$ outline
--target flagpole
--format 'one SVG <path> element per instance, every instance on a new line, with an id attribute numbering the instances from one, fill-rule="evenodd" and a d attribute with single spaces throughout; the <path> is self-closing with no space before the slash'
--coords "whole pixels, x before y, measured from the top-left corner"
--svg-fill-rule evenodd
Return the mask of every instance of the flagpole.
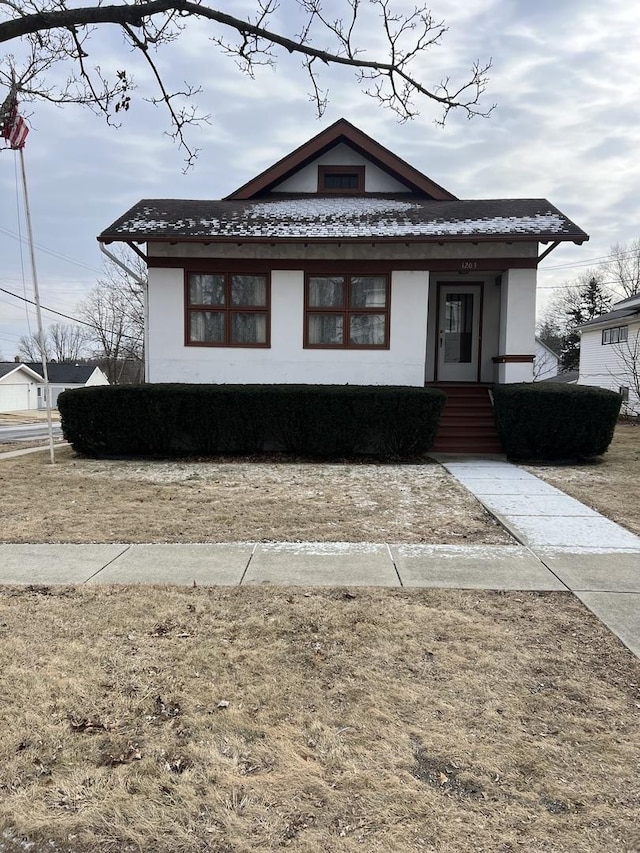
<path id="1" fill-rule="evenodd" d="M 51 464 L 55 464 L 50 388 L 49 384 L 46 351 L 44 344 L 44 339 L 36 264 L 27 185 L 23 146 L 18 148 L 20 161 L 23 187 L 24 201 L 29 246 L 36 308 L 38 335 L 42 360 L 45 396 L 48 428 L 50 459 Z"/>

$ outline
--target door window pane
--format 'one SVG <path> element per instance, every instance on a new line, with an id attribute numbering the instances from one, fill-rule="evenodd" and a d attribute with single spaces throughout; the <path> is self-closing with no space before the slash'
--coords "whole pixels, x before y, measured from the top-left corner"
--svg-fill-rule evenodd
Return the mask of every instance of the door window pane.
<path id="1" fill-rule="evenodd" d="M 344 319 L 342 314 L 311 314 L 308 318 L 308 340 L 310 344 L 343 345 L 344 329 Z"/>
<path id="2" fill-rule="evenodd" d="M 265 344 L 267 339 L 267 315 L 259 312 L 233 312 L 231 316 L 231 343 L 261 344 Z"/>
<path id="3" fill-rule="evenodd" d="M 198 274 L 191 274 L 189 277 L 190 296 L 189 298 L 190 304 L 203 305 L 209 304 L 214 305 L 225 305 L 224 282 L 224 275 Z"/>
<path id="4" fill-rule="evenodd" d="M 385 342 L 385 314 L 376 314 L 368 313 L 366 314 L 352 314 L 350 317 L 350 344 L 357 346 L 382 346 Z"/>
<path id="5" fill-rule="evenodd" d="M 225 314 L 221 312 L 192 311 L 190 314 L 190 340 L 194 342 L 219 343 L 224 343 L 224 320 Z"/>
<path id="6" fill-rule="evenodd" d="M 267 284 L 265 276 L 255 275 L 233 275 L 231 278 L 231 304 L 237 306 L 266 306 L 267 302 Z"/>
<path id="7" fill-rule="evenodd" d="M 448 293 L 446 296 L 444 324 L 444 363 L 471 363 L 472 359 L 473 298 L 473 294 L 464 294 Z"/>
<path id="8" fill-rule="evenodd" d="M 340 308 L 344 306 L 344 294 L 345 286 L 344 277 L 340 276 L 335 277 L 329 276 L 311 277 L 309 280 L 309 307 L 314 307 L 327 308 L 331 307 Z"/>
<path id="9" fill-rule="evenodd" d="M 384 308 L 386 305 L 386 281 L 385 277 L 377 276 L 358 276 L 351 279 L 350 304 L 352 308 Z"/>

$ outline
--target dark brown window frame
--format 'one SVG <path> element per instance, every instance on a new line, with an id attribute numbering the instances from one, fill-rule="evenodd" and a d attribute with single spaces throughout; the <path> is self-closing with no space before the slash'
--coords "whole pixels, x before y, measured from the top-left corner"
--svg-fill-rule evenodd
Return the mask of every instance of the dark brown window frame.
<path id="1" fill-rule="evenodd" d="M 271 328 L 271 277 L 269 269 L 251 272 L 238 270 L 230 271 L 199 269 L 184 269 L 184 334 L 185 346 L 193 347 L 222 348 L 270 348 L 271 344 L 270 332 Z M 266 280 L 266 304 L 262 306 L 235 306 L 231 304 L 230 296 L 231 292 L 231 277 L 240 275 L 255 276 L 264 276 Z M 265 343 L 231 342 L 231 317 L 233 313 L 249 313 L 266 314 L 266 338 Z M 224 276 L 225 295 L 225 304 L 221 306 L 195 303 L 190 302 L 190 275 L 207 275 Z M 190 314 L 199 312 L 224 312 L 224 342 L 202 341 L 193 341 L 190 337 Z"/>
<path id="2" fill-rule="evenodd" d="M 340 166 L 318 165 L 318 193 L 323 194 L 345 195 L 346 194 L 360 194 L 365 192 L 365 166 Z M 356 187 L 347 189 L 341 188 L 326 188 L 325 183 L 327 174 L 356 174 L 358 179 Z"/>
<path id="3" fill-rule="evenodd" d="M 333 350 L 390 350 L 391 280 L 390 274 L 381 272 L 371 273 L 357 273 L 325 272 L 305 272 L 304 313 L 304 325 L 303 348 L 308 349 Z M 349 339 L 349 319 L 351 314 L 385 314 L 385 339 L 383 344 L 350 344 Z M 386 279 L 385 307 L 359 308 L 350 308 L 351 279 L 361 277 L 382 277 Z M 344 304 L 338 308 L 309 306 L 309 283 L 311 278 L 342 276 L 345 280 Z M 344 342 L 340 344 L 317 344 L 309 342 L 309 317 L 315 314 L 335 314 L 343 316 Z"/>

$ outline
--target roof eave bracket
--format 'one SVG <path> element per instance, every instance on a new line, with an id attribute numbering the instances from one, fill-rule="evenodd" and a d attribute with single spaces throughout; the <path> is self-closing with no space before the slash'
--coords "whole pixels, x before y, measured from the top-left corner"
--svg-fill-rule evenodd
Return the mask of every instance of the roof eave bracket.
<path id="1" fill-rule="evenodd" d="M 559 246 L 561 241 L 554 241 L 537 259 L 538 264 L 548 256 L 553 250 Z"/>

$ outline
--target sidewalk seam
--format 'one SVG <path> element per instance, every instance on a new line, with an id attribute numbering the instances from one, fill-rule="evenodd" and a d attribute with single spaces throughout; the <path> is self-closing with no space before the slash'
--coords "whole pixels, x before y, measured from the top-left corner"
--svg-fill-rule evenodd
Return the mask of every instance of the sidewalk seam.
<path id="1" fill-rule="evenodd" d="M 83 585 L 86 584 L 104 570 L 111 565 L 118 559 L 131 549 L 132 544 L 128 544 L 124 549 L 105 564 L 98 569 L 91 575 L 83 581 Z"/>
<path id="2" fill-rule="evenodd" d="M 258 546 L 258 543 L 254 543 L 253 548 L 247 562 L 241 577 L 238 583 L 238 587 L 239 586 L 243 585 L 249 567 Z"/>
<path id="3" fill-rule="evenodd" d="M 392 564 L 399 582 L 400 587 L 404 589 L 404 584 L 396 563 L 393 557 L 389 544 L 385 542 L 385 546 L 387 550 L 389 558 Z"/>

